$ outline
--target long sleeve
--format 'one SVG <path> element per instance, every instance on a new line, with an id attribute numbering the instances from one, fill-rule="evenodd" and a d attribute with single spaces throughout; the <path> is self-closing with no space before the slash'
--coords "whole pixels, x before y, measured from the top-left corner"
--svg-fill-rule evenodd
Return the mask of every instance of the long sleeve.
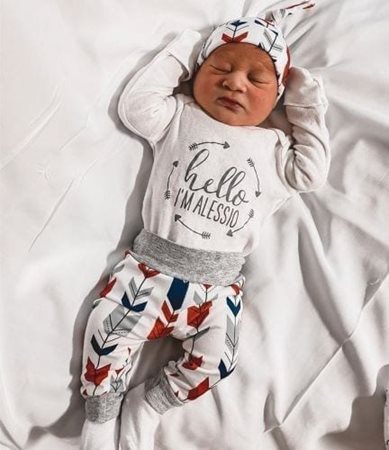
<path id="1" fill-rule="evenodd" d="M 190 30 L 185 30 L 160 52 L 154 58 L 150 63 L 136 73 L 123 90 L 118 105 L 118 114 L 124 125 L 133 132 L 149 141 L 152 146 L 161 138 L 169 125 L 176 111 L 177 101 L 173 93 L 174 89 L 182 82 L 192 77 L 196 58 L 200 49 L 201 39 L 200 33 Z"/>
<path id="2" fill-rule="evenodd" d="M 285 94 L 284 103 L 287 117 L 292 129 L 292 141 L 285 139 L 277 159 L 278 171 L 286 186 L 300 192 L 312 191 L 322 186 L 326 181 L 328 174 L 330 162 L 330 152 L 328 131 L 325 122 L 325 114 L 328 105 L 320 77 L 313 77 L 308 70 L 295 67 L 291 69 Z"/>

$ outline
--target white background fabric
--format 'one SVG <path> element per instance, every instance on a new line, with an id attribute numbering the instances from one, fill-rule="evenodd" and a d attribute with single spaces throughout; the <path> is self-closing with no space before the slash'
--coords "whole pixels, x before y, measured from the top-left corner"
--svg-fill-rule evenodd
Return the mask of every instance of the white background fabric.
<path id="1" fill-rule="evenodd" d="M 0 446 L 7 449 L 58 450 L 77 448 L 84 414 L 83 402 L 78 393 L 83 331 L 91 303 L 105 282 L 108 273 L 141 228 L 140 209 L 152 161 L 150 148 L 120 125 L 116 111 L 117 97 L 129 77 L 186 26 L 207 35 L 214 25 L 243 14 L 254 14 L 271 6 L 289 3 L 264 0 L 210 2 L 205 0 L 91 1 L 8 0 L 1 3 L 1 104 L 1 218 L 0 411 Z M 376 0 L 324 0 L 305 16 L 290 17 L 285 28 L 294 64 L 308 68 L 323 77 L 329 102 L 327 117 L 333 157 L 328 183 L 324 189 L 289 201 L 265 227 L 261 246 L 250 256 L 244 271 L 247 278 L 239 363 L 233 376 L 196 402 L 165 414 L 156 436 L 156 450 L 216 450 L 383 450 L 383 424 L 384 388 L 389 377 L 389 283 L 387 277 L 389 266 L 389 126 L 389 63 L 387 53 L 389 41 L 389 3 Z M 146 346 L 141 365 L 137 365 L 132 384 L 155 372 L 160 364 L 179 351 L 173 340 Z M 282 116 L 275 114 L 274 122 L 284 124 Z"/>

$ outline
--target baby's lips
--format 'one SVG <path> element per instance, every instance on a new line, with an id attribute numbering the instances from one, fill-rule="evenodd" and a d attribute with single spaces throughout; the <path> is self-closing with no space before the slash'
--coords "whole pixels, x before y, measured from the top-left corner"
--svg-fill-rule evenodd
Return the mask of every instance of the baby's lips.
<path id="1" fill-rule="evenodd" d="M 235 100 L 231 99 L 227 97 L 219 97 L 218 100 L 221 103 L 226 106 L 233 107 L 231 108 L 237 109 L 244 108 L 242 104 L 239 102 Z"/>

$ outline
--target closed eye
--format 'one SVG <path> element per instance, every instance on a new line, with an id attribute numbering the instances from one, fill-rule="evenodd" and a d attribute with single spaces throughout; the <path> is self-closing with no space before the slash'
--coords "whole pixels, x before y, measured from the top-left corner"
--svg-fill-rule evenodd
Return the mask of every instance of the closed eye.
<path id="1" fill-rule="evenodd" d="M 250 78 L 250 81 L 255 84 L 270 84 L 269 82 L 263 79 L 254 78 Z"/>
<path id="2" fill-rule="evenodd" d="M 223 68 L 211 65 L 211 67 L 218 71 L 222 73 L 229 73 L 230 70 L 226 68 Z"/>

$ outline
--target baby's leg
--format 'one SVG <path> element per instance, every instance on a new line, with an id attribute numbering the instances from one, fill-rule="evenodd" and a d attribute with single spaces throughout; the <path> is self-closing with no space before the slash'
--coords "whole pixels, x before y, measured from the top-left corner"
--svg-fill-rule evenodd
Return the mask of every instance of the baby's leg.
<path id="1" fill-rule="evenodd" d="M 101 294 L 101 298 L 95 301 L 95 306 L 89 318 L 85 334 L 83 360 L 83 369 L 81 379 L 82 385 L 81 392 L 86 400 L 86 420 L 82 435 L 82 450 L 96 450 L 101 449 L 108 450 L 118 448 L 114 437 L 117 432 L 116 418 L 119 416 L 124 392 L 127 388 L 129 379 L 128 374 L 131 369 L 133 357 L 139 349 L 143 342 L 148 339 L 148 335 L 159 309 L 159 304 L 155 306 L 154 294 L 158 295 L 160 287 L 156 287 L 155 280 L 160 273 L 152 270 L 135 260 L 129 252 L 125 259 L 115 266 L 107 286 Z"/>
<path id="2" fill-rule="evenodd" d="M 180 406 L 195 399 L 209 390 L 221 380 L 231 374 L 236 365 L 239 335 L 239 328 L 242 310 L 242 290 L 244 279 L 243 277 L 233 285 L 223 287 L 194 283 L 189 283 L 189 287 L 182 310 L 176 318 L 174 314 L 175 308 L 166 301 L 163 316 L 173 318 L 171 334 L 182 341 L 184 356 L 175 362 L 172 361 L 153 378 L 146 381 L 134 394 L 137 402 L 142 404 L 143 415 L 153 417 L 153 410 L 159 414 L 163 413 L 173 407 Z M 122 415 L 121 450 L 154 449 L 150 446 L 142 446 L 143 442 L 141 430 L 142 424 L 131 405 L 134 401 L 130 390 L 123 405 Z"/>
<path id="3" fill-rule="evenodd" d="M 160 412 L 150 405 L 146 400 L 145 384 L 144 382 L 130 391 L 126 396 L 122 407 L 121 426 L 122 431 L 120 440 L 122 450 L 154 450 L 154 434 L 160 420 Z M 171 334 L 173 330 L 185 299 L 189 285 L 189 283 L 161 273 L 157 280 L 159 297 L 154 299 L 155 313 L 155 320 L 150 325 L 147 335 L 149 340 L 154 340 Z M 182 404 L 173 396 L 171 400 L 178 406 Z"/>
<path id="4" fill-rule="evenodd" d="M 117 437 L 117 418 L 120 413 L 121 404 L 127 381 L 126 376 L 132 366 L 132 358 L 141 343 L 125 335 L 126 327 L 124 322 L 130 315 L 125 316 L 127 311 L 117 303 L 107 298 L 102 298 L 96 301 L 97 305 L 92 311 L 88 321 L 85 337 L 83 360 L 82 385 L 81 392 L 85 399 L 86 419 L 82 432 L 82 450 L 114 450 L 118 448 Z M 120 316 L 125 318 L 119 326 Z"/>

